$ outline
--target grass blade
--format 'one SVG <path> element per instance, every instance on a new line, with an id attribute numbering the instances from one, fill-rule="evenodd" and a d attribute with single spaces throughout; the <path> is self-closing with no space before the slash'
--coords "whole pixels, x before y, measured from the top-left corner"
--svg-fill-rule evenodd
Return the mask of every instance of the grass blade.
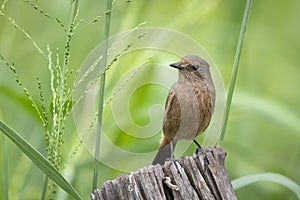
<path id="1" fill-rule="evenodd" d="M 244 176 L 239 178 L 232 181 L 233 188 L 236 190 L 238 189 L 246 186 L 259 181 L 268 181 L 277 183 L 288 188 L 289 189 L 294 192 L 298 199 L 300 199 L 300 185 L 296 183 L 290 179 L 285 176 L 275 173 L 265 173 L 261 174 L 257 174 Z"/>
<path id="2" fill-rule="evenodd" d="M 42 190 L 41 200 L 45 200 L 46 198 L 47 189 L 48 181 L 49 177 L 47 176 L 45 176 L 44 181 L 43 192 Z"/>
<path id="3" fill-rule="evenodd" d="M 2 158 L 2 189 L 2 193 L 1 198 L 4 200 L 8 200 L 8 187 L 9 183 L 8 176 L 8 159 L 7 155 L 8 155 L 6 146 L 5 142 L 5 138 L 3 135 L 1 140 Z"/>
<path id="4" fill-rule="evenodd" d="M 38 167 L 48 176 L 64 190 L 68 193 L 75 199 L 80 200 L 82 199 L 77 192 L 67 180 L 51 165 L 47 159 L 43 157 L 43 155 L 39 152 L 29 143 L 16 132 L 2 121 L 0 119 L 0 130 L 19 147 L 20 150 Z"/>
<path id="5" fill-rule="evenodd" d="M 99 88 L 100 92 L 99 96 L 98 113 L 98 119 L 97 134 L 96 138 L 95 155 L 95 161 L 93 178 L 93 182 L 92 189 L 93 191 L 97 188 L 98 184 L 99 163 L 100 153 L 100 144 L 102 128 L 102 117 L 103 113 L 104 97 L 105 83 L 107 59 L 108 41 L 110 29 L 111 14 L 112 8 L 112 0 L 107 0 L 106 16 L 105 23 L 105 37 L 106 41 L 104 57 L 104 69 L 102 75 L 101 73 L 100 82 L 100 86 Z"/>
<path id="6" fill-rule="evenodd" d="M 242 23 L 240 33 L 236 51 L 233 67 L 231 78 L 231 80 L 227 96 L 226 103 L 226 108 L 225 112 L 223 125 L 221 134 L 219 139 L 218 143 L 220 146 L 224 138 L 228 121 L 228 118 L 230 110 L 232 99 L 234 89 L 237 76 L 238 69 L 243 43 L 246 31 L 247 23 L 249 18 L 252 2 L 252 0 L 247 0 Z"/>

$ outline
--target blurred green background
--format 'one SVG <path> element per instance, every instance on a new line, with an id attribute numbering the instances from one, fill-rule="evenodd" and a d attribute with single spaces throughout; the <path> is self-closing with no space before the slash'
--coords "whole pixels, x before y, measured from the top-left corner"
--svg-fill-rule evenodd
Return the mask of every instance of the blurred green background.
<path id="1" fill-rule="evenodd" d="M 300 1 L 295 0 L 281 1 L 263 0 L 265 1 L 254 1 L 248 25 L 232 107 L 223 147 L 227 154 L 226 165 L 229 175 L 232 180 L 245 175 L 269 172 L 279 173 L 300 184 L 300 94 L 299 90 L 300 78 L 300 28 L 299 24 L 300 12 Z M 111 35 L 131 29 L 144 22 L 143 27 L 159 27 L 172 29 L 187 35 L 203 46 L 215 62 L 223 78 L 225 87 L 228 88 L 234 56 L 244 9 L 245 1 L 231 0 L 226 1 L 214 0 L 169 0 L 133 1 L 116 0 L 113 6 L 111 26 Z M 22 82 L 38 103 L 39 101 L 36 77 L 40 78 L 47 103 L 51 98 L 49 82 L 50 78 L 47 60 L 39 54 L 31 42 L 4 17 L 0 15 L 0 52 L 9 62 L 13 62 Z M 0 118 L 5 121 L 45 155 L 44 132 L 40 120 L 4 62 L 0 61 Z M 48 43 L 54 55 L 57 47 L 62 58 L 66 37 L 65 33 L 56 21 L 43 16 L 24 1 L 12 0 L 7 3 L 3 12 L 24 29 L 45 52 Z M 71 46 L 71 58 L 70 67 L 76 71 L 90 51 L 104 39 L 104 15 L 107 1 L 80 1 L 78 19 L 84 19 L 73 36 Z M 42 191 L 43 174 L 20 151 L 11 141 L 1 136 L 1 144 L 5 143 L 8 159 L 9 194 L 12 199 L 39 199 Z M 87 199 L 92 187 L 93 157 L 82 144 L 77 153 L 70 159 L 70 147 L 80 143 L 71 116 L 65 134 L 65 145 L 63 149 L 63 163 L 67 165 L 65 174 L 82 196 Z M 110 140 L 117 146 L 128 151 L 137 153 L 155 151 L 158 147 L 159 133 L 150 139 L 131 137 L 123 133 L 112 121 L 110 107 L 107 106 L 104 113 L 104 127 L 109 133 Z M 133 94 L 134 105 L 130 104 L 130 112 L 135 123 L 145 125 L 149 123 L 148 109 L 153 103 L 163 106 L 168 90 L 155 86 L 144 86 Z M 239 199 L 297 199 L 296 195 L 283 186 L 273 183 L 261 182 L 236 190 Z M 119 78 L 137 65 L 135 61 L 139 55 L 134 53 L 116 63 L 108 73 L 106 100 L 110 98 L 114 86 Z M 70 1 L 40 1 L 40 8 L 53 17 L 59 18 L 64 24 L 68 25 L 70 14 Z M 122 172 L 101 164 L 100 169 L 100 183 L 114 178 Z M 109 156 L 119 165 L 130 162 L 134 170 L 142 166 L 133 158 L 118 158 L 112 151 Z M 145 73 L 145 78 L 158 76 L 160 72 Z M 191 154 L 196 148 L 192 145 L 185 155 Z M 93 23 L 94 17 L 101 15 L 100 21 Z M 1 154 L 1 172 L 3 165 L 3 154 Z M 64 194 L 60 193 L 58 199 L 62 199 Z M 174 62 L 174 60 L 168 60 L 163 63 Z M 163 112 L 158 111 L 162 119 Z M 203 140 L 203 136 L 199 136 L 199 141 Z M 152 163 L 150 158 L 145 163 Z"/>

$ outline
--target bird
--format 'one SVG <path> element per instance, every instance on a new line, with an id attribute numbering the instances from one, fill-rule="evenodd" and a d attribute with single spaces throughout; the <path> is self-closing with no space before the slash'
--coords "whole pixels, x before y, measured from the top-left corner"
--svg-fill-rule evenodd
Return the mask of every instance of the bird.
<path id="1" fill-rule="evenodd" d="M 162 130 L 163 130 L 161 142 L 159 149 L 152 163 L 154 165 L 159 164 L 163 165 L 166 160 L 171 159 L 175 159 L 174 154 L 174 149 L 177 141 L 182 139 L 189 140 L 193 140 L 201 149 L 201 147 L 194 138 L 204 132 L 210 123 L 214 111 L 216 94 L 215 93 L 215 89 L 211 75 L 210 66 L 203 58 L 195 55 L 188 55 L 181 58 L 179 62 L 171 64 L 168 66 L 178 69 L 178 80 L 171 87 L 166 102 Z"/>

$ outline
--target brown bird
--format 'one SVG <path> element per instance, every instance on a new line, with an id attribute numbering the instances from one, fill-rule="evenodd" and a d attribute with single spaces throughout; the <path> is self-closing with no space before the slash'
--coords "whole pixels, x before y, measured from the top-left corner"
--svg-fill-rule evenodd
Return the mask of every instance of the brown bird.
<path id="1" fill-rule="evenodd" d="M 178 63 L 170 64 L 170 66 L 178 69 L 179 73 L 178 81 L 171 87 L 166 101 L 164 118 L 163 123 L 163 131 L 161 145 L 152 163 L 153 164 L 163 164 L 169 158 L 174 158 L 173 151 L 178 140 L 182 139 L 193 140 L 200 147 L 194 138 L 204 132 L 210 122 L 214 110 L 215 100 L 215 89 L 212 81 L 209 64 L 203 59 L 194 55 L 183 56 Z"/>

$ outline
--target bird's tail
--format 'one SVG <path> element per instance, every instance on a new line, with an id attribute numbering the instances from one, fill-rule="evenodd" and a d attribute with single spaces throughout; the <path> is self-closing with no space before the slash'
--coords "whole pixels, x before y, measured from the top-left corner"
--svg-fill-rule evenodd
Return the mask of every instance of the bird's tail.
<path id="1" fill-rule="evenodd" d="M 152 163 L 154 165 L 159 164 L 163 165 L 166 160 L 172 156 L 176 143 L 175 144 L 172 140 L 171 142 L 166 145 L 166 146 L 159 148 L 159 149 Z M 173 148 L 172 146 L 173 144 Z"/>

